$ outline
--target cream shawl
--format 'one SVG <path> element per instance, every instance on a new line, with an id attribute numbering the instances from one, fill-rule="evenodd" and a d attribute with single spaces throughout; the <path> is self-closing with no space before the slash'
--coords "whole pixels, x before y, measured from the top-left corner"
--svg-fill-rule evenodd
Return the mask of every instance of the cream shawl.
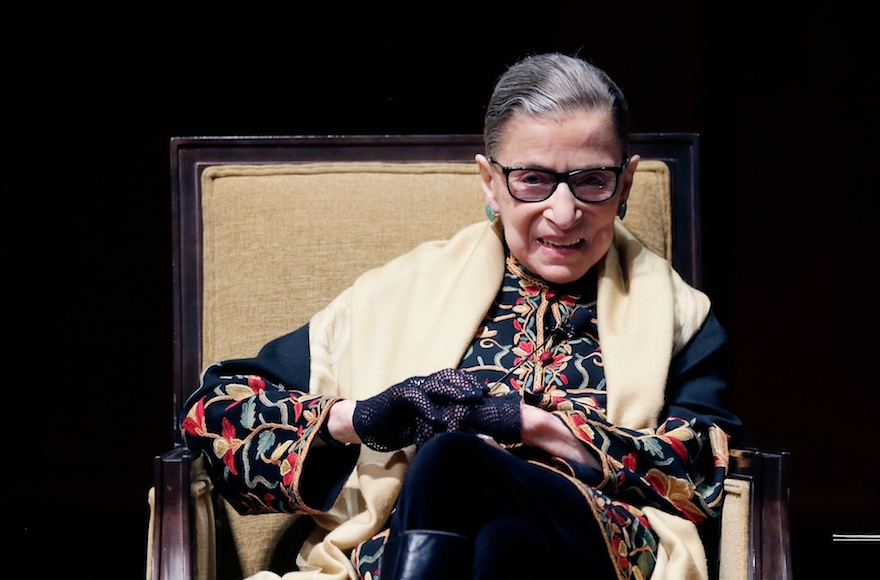
<path id="1" fill-rule="evenodd" d="M 488 223 L 467 227 L 449 241 L 428 243 L 376 270 L 365 273 L 353 285 L 310 321 L 311 373 L 310 392 L 347 398 L 365 398 L 409 377 L 457 366 L 497 293 L 504 275 L 504 250 L 499 232 Z M 665 260 L 649 252 L 618 223 L 613 243 L 600 268 L 597 311 L 607 382 L 608 417 L 615 424 L 636 429 L 656 427 L 662 409 L 668 369 L 672 357 L 700 327 L 710 309 L 706 295 L 686 285 Z M 320 525 L 299 556 L 300 571 L 286 574 L 284 580 L 305 579 L 338 580 L 357 577 L 347 555 L 359 543 L 380 531 L 388 518 L 414 449 L 382 454 L 363 448 L 355 469 L 331 512 L 315 517 Z M 707 578 L 705 555 L 695 527 L 686 520 L 650 508 L 644 511 L 661 540 L 658 562 L 652 579 Z M 274 573 L 260 573 L 252 579 L 278 578 Z"/>

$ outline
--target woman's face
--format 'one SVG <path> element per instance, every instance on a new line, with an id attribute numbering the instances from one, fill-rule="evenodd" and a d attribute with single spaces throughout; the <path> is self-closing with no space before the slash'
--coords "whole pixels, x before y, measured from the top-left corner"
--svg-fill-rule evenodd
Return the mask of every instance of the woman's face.
<path id="1" fill-rule="evenodd" d="M 521 202 L 510 196 L 504 173 L 483 155 L 478 155 L 477 159 L 487 203 L 499 214 L 506 242 L 513 256 L 530 271 L 548 282 L 562 284 L 578 280 L 604 256 L 612 242 L 614 220 L 620 206 L 627 199 L 638 160 L 637 155 L 632 158 L 621 174 L 615 195 L 609 200 L 596 203 L 586 203 L 575 198 L 566 184 L 561 182 L 549 198 L 540 202 Z M 505 128 L 505 136 L 495 153 L 494 159 L 503 166 L 542 169 L 562 173 L 579 169 L 622 165 L 622 148 L 609 115 L 603 111 L 588 111 L 557 118 L 536 120 L 518 115 L 510 119 Z"/>

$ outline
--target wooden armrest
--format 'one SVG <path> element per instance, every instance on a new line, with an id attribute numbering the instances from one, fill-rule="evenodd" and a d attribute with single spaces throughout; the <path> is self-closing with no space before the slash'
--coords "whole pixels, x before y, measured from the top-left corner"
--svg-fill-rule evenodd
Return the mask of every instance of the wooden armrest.
<path id="1" fill-rule="evenodd" d="M 192 576 L 193 559 L 191 541 L 191 516 L 190 472 L 193 459 L 193 453 L 184 447 L 178 447 L 154 459 L 155 496 L 152 561 L 153 580 L 191 580 Z"/>
<path id="2" fill-rule="evenodd" d="M 751 481 L 751 491 L 749 533 L 749 578 L 775 578 L 783 580 L 791 580 L 792 576 L 789 519 L 789 454 L 785 452 L 775 453 L 752 449 L 731 449 L 728 477 Z"/>

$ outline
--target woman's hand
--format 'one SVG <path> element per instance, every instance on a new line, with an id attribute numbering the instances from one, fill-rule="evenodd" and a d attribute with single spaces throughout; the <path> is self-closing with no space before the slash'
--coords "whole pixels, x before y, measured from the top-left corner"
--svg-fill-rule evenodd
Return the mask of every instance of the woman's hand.
<path id="1" fill-rule="evenodd" d="M 462 430 L 489 435 L 499 443 L 518 443 L 522 441 L 522 399 L 519 392 L 515 391 L 505 395 L 495 396 L 485 395 L 478 402 L 465 405 L 456 405 L 447 407 L 443 409 L 444 420 L 447 430 Z M 447 418 L 447 414 L 456 416 L 454 421 Z"/>
<path id="2" fill-rule="evenodd" d="M 353 416 L 356 401 L 348 399 L 342 399 L 333 404 L 330 408 L 327 420 L 327 429 L 332 438 L 342 443 L 349 444 L 360 444 L 361 440 L 353 426 Z M 316 439 L 315 443 L 324 443 L 320 439 Z"/>
<path id="3" fill-rule="evenodd" d="M 545 410 L 527 405 L 522 405 L 522 440 L 524 444 L 544 450 L 551 455 L 590 466 L 598 469 L 602 469 L 601 463 L 569 429 L 566 425 L 555 416 Z"/>
<path id="4" fill-rule="evenodd" d="M 430 438 L 438 428 L 442 427 L 439 408 L 431 399 L 423 387 L 424 377 L 413 377 L 397 384 L 369 398 L 356 401 L 352 417 L 352 426 L 362 443 L 377 451 L 383 452 L 401 449 L 414 443 L 420 445 Z"/>

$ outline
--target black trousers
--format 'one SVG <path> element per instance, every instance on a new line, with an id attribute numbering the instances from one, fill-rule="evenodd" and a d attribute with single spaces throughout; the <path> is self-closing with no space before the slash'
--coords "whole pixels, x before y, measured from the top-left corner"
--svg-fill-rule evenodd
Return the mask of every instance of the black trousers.
<path id="1" fill-rule="evenodd" d="M 474 542 L 473 578 L 564 578 L 615 579 L 616 575 L 602 533 L 582 493 L 564 477 L 493 446 L 473 435 L 459 432 L 442 434 L 433 438 L 418 451 L 406 475 L 391 523 L 391 538 L 411 530 L 428 530 L 449 532 L 472 538 Z"/>

